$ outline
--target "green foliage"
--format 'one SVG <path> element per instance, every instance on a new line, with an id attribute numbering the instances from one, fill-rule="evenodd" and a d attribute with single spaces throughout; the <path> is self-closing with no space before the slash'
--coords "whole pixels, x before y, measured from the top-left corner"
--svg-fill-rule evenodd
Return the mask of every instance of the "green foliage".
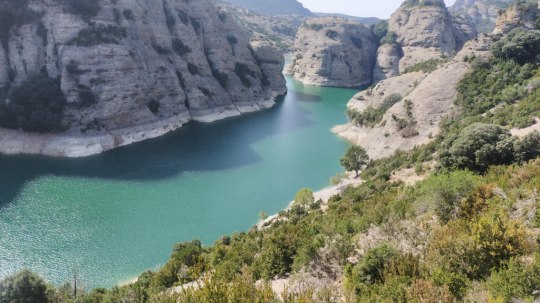
<path id="1" fill-rule="evenodd" d="M 450 137 L 443 143 L 440 153 L 440 162 L 443 167 L 450 168 L 468 169 L 480 172 L 485 172 L 490 165 L 509 164 L 515 162 L 523 162 L 535 158 L 539 152 L 538 133 L 533 133 L 522 139 L 511 137 L 510 133 L 498 126 L 488 124 L 474 123 L 463 130 L 459 135 Z"/>
<path id="2" fill-rule="evenodd" d="M 446 173 L 437 175 L 419 184 L 418 190 L 416 193 L 418 201 L 426 200 L 430 202 L 430 204 L 434 205 L 435 211 L 441 221 L 446 222 L 457 217 L 460 204 L 463 200 L 469 198 L 478 185 L 479 177 L 467 171 L 455 171 L 457 172 Z"/>
<path id="3" fill-rule="evenodd" d="M 372 26 L 372 31 L 375 36 L 376 40 L 382 44 L 384 44 L 380 41 L 388 34 L 388 21 L 386 20 L 381 20 L 376 24 Z"/>
<path id="4" fill-rule="evenodd" d="M 402 96 L 399 94 L 391 94 L 385 98 L 382 105 L 377 108 L 370 106 L 363 111 L 359 112 L 355 110 L 348 109 L 347 113 L 350 121 L 354 124 L 358 126 L 374 127 L 380 123 L 384 115 L 388 110 L 390 108 L 397 103 L 402 100 Z"/>
<path id="5" fill-rule="evenodd" d="M 358 172 L 366 165 L 367 165 L 369 161 L 369 157 L 365 149 L 359 146 L 354 145 L 349 147 L 344 156 L 340 160 L 340 164 L 348 171 L 354 171 L 358 177 Z"/>
<path id="6" fill-rule="evenodd" d="M 97 25 L 95 24 L 87 28 L 81 30 L 75 38 L 67 44 L 79 46 L 88 47 L 101 44 L 119 44 L 123 38 L 127 37 L 127 33 L 125 28 L 112 25 Z"/>
<path id="7" fill-rule="evenodd" d="M 183 43 L 180 39 L 176 38 L 173 38 L 172 41 L 172 48 L 178 55 L 183 56 L 186 54 L 191 52 L 191 49 Z"/>
<path id="8" fill-rule="evenodd" d="M 52 79 L 42 73 L 38 73 L 31 76 L 25 81 L 11 89 L 8 96 L 9 102 L 0 103 L 0 125 L 7 128 L 20 129 L 31 132 L 55 132 L 62 131 L 64 127 L 62 122 L 64 109 L 66 105 L 66 99 L 60 87 L 60 83 L 59 79 Z"/>
<path id="9" fill-rule="evenodd" d="M 346 274 L 350 284 L 373 284 L 382 280 L 385 266 L 396 253 L 393 248 L 385 244 L 383 244 L 368 251 L 359 263 L 352 267 L 346 268 Z"/>
<path id="10" fill-rule="evenodd" d="M 388 31 L 384 37 L 380 40 L 380 44 L 382 45 L 386 44 L 393 45 L 397 43 L 397 38 L 398 38 L 397 34 L 391 31 Z"/>
<path id="11" fill-rule="evenodd" d="M 494 271 L 487 282 L 488 288 L 493 297 L 504 299 L 504 302 L 511 302 L 515 299 L 519 299 L 527 301 L 532 301 L 537 295 L 538 288 L 540 284 L 540 255 L 536 254 L 532 263 L 530 264 L 523 264 L 520 260 L 513 258 L 509 261 L 507 267 L 498 271 Z"/>
<path id="12" fill-rule="evenodd" d="M 439 64 L 445 61 L 438 59 L 430 59 L 425 61 L 424 61 L 408 67 L 403 71 L 403 74 L 414 72 L 418 72 L 421 71 L 425 73 L 430 73 L 436 70 Z"/>
<path id="13" fill-rule="evenodd" d="M 307 188 L 302 188 L 304 189 L 299 190 L 295 196 L 294 200 L 296 205 L 306 206 L 311 204 L 315 202 L 313 192 L 311 189 Z"/>
<path id="14" fill-rule="evenodd" d="M 96 16 L 101 8 L 100 5 L 99 0 L 66 0 L 66 3 L 70 12 L 79 15 L 88 22 L 90 18 Z"/>
<path id="15" fill-rule="evenodd" d="M 503 60 L 513 60 L 520 64 L 524 64 L 528 62 L 540 62 L 540 30 L 518 30 L 511 32 L 508 36 L 494 44 L 492 48 L 493 55 L 497 58 Z"/>
<path id="16" fill-rule="evenodd" d="M 199 72 L 199 68 L 195 65 L 190 62 L 187 67 L 188 67 L 188 71 L 193 75 L 197 75 Z"/>
<path id="17" fill-rule="evenodd" d="M 19 272 L 0 281 L 0 302 L 13 303 L 49 303 L 46 295 L 47 287 L 42 278 L 33 273 L 28 270 L 24 270 Z"/>
<path id="18" fill-rule="evenodd" d="M 147 103 L 148 110 L 149 109 L 153 114 L 157 114 L 159 112 L 160 104 L 159 102 L 155 100 L 152 100 Z"/>

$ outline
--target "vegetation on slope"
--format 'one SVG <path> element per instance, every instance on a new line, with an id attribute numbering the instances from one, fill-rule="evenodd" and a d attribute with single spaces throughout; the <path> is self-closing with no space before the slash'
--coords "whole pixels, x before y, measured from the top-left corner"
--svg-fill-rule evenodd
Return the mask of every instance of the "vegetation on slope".
<path id="1" fill-rule="evenodd" d="M 540 48 L 527 46 L 535 44 L 536 34 L 517 31 L 494 46 L 494 57 L 486 62 L 475 59 L 474 68 L 459 84 L 457 103 L 463 112 L 442 123 L 440 135 L 431 143 L 408 152 L 397 152 L 393 157 L 371 162 L 363 172 L 364 183 L 356 188 L 350 187 L 324 205 L 311 197 L 309 191 L 303 189 L 298 195 L 300 202 L 280 213 L 278 219 L 259 228 L 221 238 L 208 248 L 195 241 L 175 245 L 170 259 L 160 270 L 144 272 L 134 284 L 110 289 L 97 289 L 79 296 L 70 284 L 55 288 L 51 286 L 44 288 L 43 280 L 26 271 L 0 282 L 0 302 L 142 302 L 338 302 L 343 299 L 348 302 L 513 302 L 517 299 L 527 301 L 537 299 L 540 286 L 540 206 L 539 201 L 540 179 L 540 147 L 539 133 L 535 133 L 520 139 L 511 137 L 506 130 L 497 125 L 497 111 L 506 110 L 501 104 L 516 108 L 525 102 L 530 104 L 500 124 L 511 125 L 539 114 L 535 105 L 538 87 L 533 84 L 538 75 Z M 391 180 L 392 173 L 405 167 L 414 167 L 434 159 L 439 159 L 439 168 L 424 180 L 411 187 Z M 275 294 L 268 283 L 273 279 L 290 277 L 300 280 L 305 287 L 287 290 L 282 294 Z M 506 98 L 510 90 L 524 88 L 515 98 Z M 332 281 L 343 281 L 343 287 L 335 287 Z M 526 52 L 505 51 L 516 47 Z"/>

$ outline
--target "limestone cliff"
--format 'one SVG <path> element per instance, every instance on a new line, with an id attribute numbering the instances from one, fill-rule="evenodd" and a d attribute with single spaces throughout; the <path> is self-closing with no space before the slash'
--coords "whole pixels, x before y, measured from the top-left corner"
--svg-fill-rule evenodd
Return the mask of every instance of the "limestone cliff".
<path id="1" fill-rule="evenodd" d="M 355 87 L 370 84 L 372 80 L 372 72 L 375 61 L 376 47 L 375 40 L 370 28 L 360 23 L 336 17 L 323 17 L 306 20 L 299 30 L 295 42 L 296 58 L 294 64 L 294 78 L 307 84 L 327 86 L 348 87 Z"/>
<path id="2" fill-rule="evenodd" d="M 448 8 L 453 15 L 458 15 L 469 19 L 475 26 L 478 32 L 483 33 L 489 33 L 493 31 L 495 27 L 496 21 L 501 11 L 512 5 L 517 1 L 514 0 L 457 0 L 452 7 Z M 536 0 L 530 0 L 527 2 L 536 3 Z"/>
<path id="3" fill-rule="evenodd" d="M 250 46 L 250 36 L 228 15 L 218 11 L 210 0 L 164 0 L 160 1 L 140 0 L 33 0 L 16 2 L 1 0 L 3 14 L 0 23 L 0 87 L 0 109 L 4 110 L 3 126 L 26 129 L 28 123 L 40 120 L 38 110 L 24 108 L 28 113 L 20 111 L 20 104 L 14 104 L 17 97 L 15 93 L 39 84 L 28 82 L 45 78 L 44 83 L 57 83 L 66 102 L 54 102 L 54 109 L 48 104 L 46 109 L 60 119 L 55 130 L 62 133 L 43 135 L 31 134 L 18 130 L 0 129 L 1 153 L 37 153 L 56 156 L 83 156 L 157 136 L 173 130 L 192 120 L 206 122 L 271 107 L 278 96 L 287 92 L 281 71 L 284 63 L 284 57 L 277 51 L 260 43 Z M 53 92 L 56 86 L 52 84 L 47 88 Z M 9 121 L 11 112 L 18 117 Z"/>
<path id="4" fill-rule="evenodd" d="M 505 34 L 516 28 L 535 29 L 537 25 L 537 17 L 539 12 L 539 8 L 537 4 L 518 3 L 511 6 L 499 15 L 497 19 L 495 28 L 493 32 L 495 34 Z"/>
<path id="5" fill-rule="evenodd" d="M 452 55 L 460 49 L 467 40 L 476 35 L 476 33 L 472 27 L 467 25 L 464 20 L 455 20 L 447 9 L 443 0 L 406 0 L 397 11 L 393 13 L 389 21 L 389 32 L 395 36 L 396 42 L 401 48 L 403 52 L 403 56 L 400 61 L 399 66 L 399 72 L 403 71 L 407 68 L 421 62 L 431 59 L 438 59 Z"/>

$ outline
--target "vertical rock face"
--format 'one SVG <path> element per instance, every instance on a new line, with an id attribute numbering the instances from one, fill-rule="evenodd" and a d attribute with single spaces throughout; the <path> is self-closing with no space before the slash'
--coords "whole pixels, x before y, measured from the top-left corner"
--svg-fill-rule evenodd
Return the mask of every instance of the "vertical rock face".
<path id="1" fill-rule="evenodd" d="M 377 59 L 376 64 L 374 70 L 373 77 L 375 82 L 399 75 L 399 63 L 403 55 L 402 49 L 399 45 L 395 44 L 382 44 L 379 48 L 377 52 Z"/>
<path id="2" fill-rule="evenodd" d="M 44 73 L 50 78 L 59 79 L 62 92 L 66 95 L 67 104 L 63 110 L 63 125 L 70 136 L 100 136 L 106 134 L 116 137 L 115 143 L 104 148 L 108 149 L 147 138 L 144 133 L 154 136 L 173 130 L 190 120 L 211 121 L 271 106 L 277 96 L 287 93 L 281 70 L 285 60 L 276 50 L 259 44 L 251 46 L 249 37 L 228 15 L 218 12 L 210 0 L 99 0 L 97 8 L 73 6 L 74 1 L 59 1 L 31 0 L 25 10 L 34 18 L 10 29 L 0 48 L 0 87 L 5 89 L 19 85 L 36 73 Z M 137 127 L 137 136 L 131 132 Z"/>
<path id="3" fill-rule="evenodd" d="M 518 4 L 513 5 L 500 14 L 496 22 L 495 28 L 493 32 L 495 34 L 503 34 L 507 33 L 516 28 L 535 29 L 536 27 L 537 17 L 539 13 L 539 8 L 537 4 L 518 3 Z"/>
<path id="4" fill-rule="evenodd" d="M 402 71 L 408 67 L 427 60 L 450 56 L 460 49 L 466 41 L 476 34 L 473 28 L 466 23 L 466 20 L 455 20 L 448 11 L 443 0 L 407 0 L 401 6 L 391 17 L 389 21 L 389 31 L 397 36 L 396 42 L 403 49 L 403 56 L 399 64 L 399 70 Z M 383 58 L 378 61 L 384 61 L 388 59 Z M 383 52 L 382 56 L 387 55 Z"/>
<path id="5" fill-rule="evenodd" d="M 332 17 L 308 19 L 300 28 L 295 42 L 296 56 L 294 67 L 294 74 L 295 78 L 307 84 L 327 86 L 348 87 L 356 87 L 372 83 L 372 71 L 375 63 L 376 45 L 373 35 L 370 29 L 364 25 L 353 21 Z"/>
<path id="6" fill-rule="evenodd" d="M 397 42 L 403 48 L 404 55 L 400 63 L 400 70 L 404 70 L 407 67 L 426 60 L 452 54 L 456 48 L 456 43 L 452 23 L 452 19 L 445 7 L 443 0 L 425 3 L 418 1 L 406 1 L 402 5 L 391 17 L 389 21 L 389 30 L 397 35 Z"/>

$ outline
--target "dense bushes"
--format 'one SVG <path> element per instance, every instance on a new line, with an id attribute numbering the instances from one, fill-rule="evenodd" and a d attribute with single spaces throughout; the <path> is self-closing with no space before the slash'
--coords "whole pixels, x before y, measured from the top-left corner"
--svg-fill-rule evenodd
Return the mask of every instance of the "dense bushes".
<path id="1" fill-rule="evenodd" d="M 46 293 L 47 287 L 42 278 L 27 270 L 24 270 L 0 281 L 0 302 L 11 303 L 47 303 L 48 301 Z"/>
<path id="2" fill-rule="evenodd" d="M 540 30 L 532 30 L 528 31 L 519 30 L 511 32 L 508 36 L 494 44 L 493 49 L 492 47 L 493 54 L 496 58 L 505 60 L 514 60 L 520 64 L 524 64 L 528 62 L 540 62 Z"/>
<path id="3" fill-rule="evenodd" d="M 488 124 L 474 123 L 466 128 L 457 136 L 450 137 L 444 142 L 440 151 L 440 162 L 443 167 L 463 169 L 469 169 L 474 171 L 485 172 L 490 165 L 496 165 L 527 161 L 537 157 L 540 152 L 540 145 L 538 133 L 533 133 L 522 139 L 511 136 L 509 132 L 498 126 Z"/>
<path id="4" fill-rule="evenodd" d="M 9 93 L 7 101 L 0 104 L 0 126 L 15 129 L 20 129 L 31 132 L 54 132 L 61 131 L 65 128 L 62 123 L 64 109 L 66 105 L 66 99 L 60 87 L 60 81 L 57 79 L 52 79 L 43 73 L 39 73 L 31 76 L 19 85 L 12 88 Z"/>

